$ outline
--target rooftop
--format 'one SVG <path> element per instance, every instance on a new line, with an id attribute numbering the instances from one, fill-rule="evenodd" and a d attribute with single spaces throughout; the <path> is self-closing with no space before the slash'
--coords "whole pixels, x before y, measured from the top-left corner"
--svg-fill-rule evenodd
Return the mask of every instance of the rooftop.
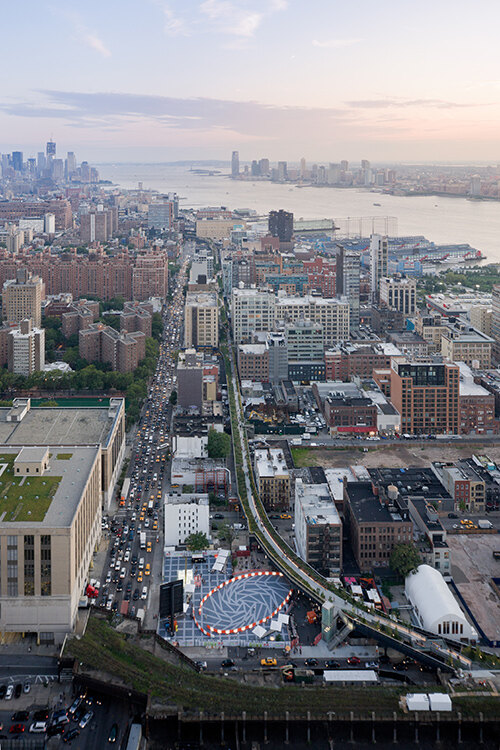
<path id="1" fill-rule="evenodd" d="M 307 524 L 325 524 L 338 525 L 341 523 L 339 514 L 336 507 L 332 496 L 328 484 L 304 484 L 301 479 L 297 479 L 295 486 L 295 495 L 296 503 L 300 503 Z"/>
<path id="2" fill-rule="evenodd" d="M 80 447 L 68 446 L 65 453 L 54 453 L 49 456 L 49 467 L 42 477 L 15 477 L 13 471 L 14 461 L 21 448 L 4 448 L 0 458 L 0 524 L 7 523 L 18 526 L 22 529 L 31 528 L 38 524 L 53 528 L 67 527 L 71 524 L 91 470 L 99 454 L 99 447 Z"/>
<path id="3" fill-rule="evenodd" d="M 255 451 L 254 458 L 257 474 L 261 477 L 289 476 L 289 474 L 285 458 L 282 450 L 277 448 L 273 449 L 266 448 L 264 449 L 258 449 Z"/>
<path id="4" fill-rule="evenodd" d="M 39 407 L 31 408 L 19 422 L 12 421 L 6 422 L 7 416 L 11 411 L 10 407 L 0 408 L 0 443 L 7 445 L 38 446 L 43 445 L 94 445 L 99 444 L 106 445 L 110 435 L 118 412 L 114 409 L 104 406 L 96 408 L 49 408 Z"/>

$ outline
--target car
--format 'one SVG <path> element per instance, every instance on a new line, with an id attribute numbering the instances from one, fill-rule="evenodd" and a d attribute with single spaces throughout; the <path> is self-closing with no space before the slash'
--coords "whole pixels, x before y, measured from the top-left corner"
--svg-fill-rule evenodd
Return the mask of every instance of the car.
<path id="1" fill-rule="evenodd" d="M 208 667 L 208 666 L 206 661 L 196 661 L 195 664 L 197 668 L 201 671 L 205 671 Z"/>
<path id="2" fill-rule="evenodd" d="M 359 665 L 361 664 L 361 660 L 359 657 L 355 656 L 352 656 L 347 658 L 347 664 L 352 665 Z"/>
<path id="3" fill-rule="evenodd" d="M 26 694 L 30 692 L 31 688 L 31 681 L 29 680 L 25 680 L 23 684 L 23 692 Z"/>
<path id="4" fill-rule="evenodd" d="M 280 514 L 280 519 L 284 520 L 288 520 L 291 519 L 291 515 L 287 513 L 284 513 Z"/>
<path id="5" fill-rule="evenodd" d="M 47 729 L 47 725 L 48 726 L 46 721 L 38 721 L 40 722 L 35 722 L 30 725 L 29 730 L 30 733 L 46 733 Z"/>
<path id="6" fill-rule="evenodd" d="M 94 714 L 91 710 L 84 714 L 84 715 L 80 721 L 78 726 L 82 729 L 85 728 L 92 718 Z"/>
<path id="7" fill-rule="evenodd" d="M 459 518 L 458 514 L 451 512 L 449 513 L 448 514 L 448 518 L 453 519 L 457 519 Z"/>
<path id="8" fill-rule="evenodd" d="M 11 721 L 16 722 L 24 722 L 28 720 L 29 716 L 29 711 L 25 711 L 24 710 L 20 711 L 16 711 L 11 717 Z"/>
<path id="9" fill-rule="evenodd" d="M 9 732 L 11 734 L 20 734 L 24 732 L 25 728 L 24 724 L 17 723 L 15 724 L 14 724 L 10 727 Z"/>
<path id="10" fill-rule="evenodd" d="M 330 669 L 339 669 L 341 665 L 338 661 L 334 660 L 326 660 L 325 663 L 325 668 Z"/>
<path id="11" fill-rule="evenodd" d="M 140 595 L 139 589 L 137 586 L 133 593 L 132 597 L 133 601 L 137 601 L 138 600 Z"/>
<path id="12" fill-rule="evenodd" d="M 33 718 L 35 722 L 47 722 L 49 717 L 49 713 L 48 709 L 41 709 L 36 711 L 35 711 L 33 715 Z"/>
<path id="13" fill-rule="evenodd" d="M 73 702 L 71 705 L 69 709 L 69 713 L 73 715 L 77 711 L 81 704 L 83 699 L 81 696 L 78 696 Z"/>
<path id="14" fill-rule="evenodd" d="M 65 743 L 69 743 L 74 739 L 75 739 L 80 735 L 80 731 L 79 729 L 75 727 L 68 732 L 68 734 L 63 737 L 63 742 Z"/>
<path id="15" fill-rule="evenodd" d="M 379 665 L 377 661 L 368 661 L 366 662 L 365 663 L 365 668 L 368 669 L 372 669 L 377 670 L 379 669 Z"/>
<path id="16" fill-rule="evenodd" d="M 65 728 L 63 724 L 57 723 L 56 724 L 52 724 L 47 727 L 47 736 L 50 737 L 57 735 L 63 735 L 65 731 Z"/>
<path id="17" fill-rule="evenodd" d="M 118 738 L 118 724 L 114 723 L 111 728 L 110 733 L 108 737 L 108 743 L 116 743 L 116 742 Z"/>
<path id="18" fill-rule="evenodd" d="M 310 667 L 314 667 L 318 666 L 318 660 L 315 658 L 306 658 L 304 661 L 304 665 Z"/>
<path id="19" fill-rule="evenodd" d="M 145 568 L 144 573 L 145 575 L 149 576 L 151 571 L 151 567 L 150 563 L 147 563 Z"/>
<path id="20" fill-rule="evenodd" d="M 23 688 L 21 683 L 17 683 L 14 689 L 14 696 L 15 698 L 19 698 L 21 696 Z"/>
<path id="21" fill-rule="evenodd" d="M 143 586 L 142 592 L 141 595 L 141 599 L 143 600 L 147 599 L 148 591 L 148 590 L 147 586 Z"/>
<path id="22" fill-rule="evenodd" d="M 220 513 L 215 513 L 214 515 L 214 519 L 220 519 L 218 520 L 224 519 L 224 515 Z"/>
<path id="23" fill-rule="evenodd" d="M 270 666 L 277 666 L 277 660 L 272 657 L 268 657 L 260 660 L 262 661 L 260 662 L 261 666 L 265 667 Z"/>
<path id="24" fill-rule="evenodd" d="M 59 723 L 68 723 L 69 721 L 67 714 L 67 709 L 61 709 L 53 712 L 51 722 L 52 724 Z"/>
<path id="25" fill-rule="evenodd" d="M 221 666 L 223 668 L 230 668 L 235 666 L 235 664 L 233 660 L 229 659 L 224 659 L 223 661 L 222 659 Z"/>
<path id="26" fill-rule="evenodd" d="M 142 571 L 139 571 L 139 574 L 137 576 L 137 581 L 138 583 L 142 582 L 143 578 L 143 574 Z"/>

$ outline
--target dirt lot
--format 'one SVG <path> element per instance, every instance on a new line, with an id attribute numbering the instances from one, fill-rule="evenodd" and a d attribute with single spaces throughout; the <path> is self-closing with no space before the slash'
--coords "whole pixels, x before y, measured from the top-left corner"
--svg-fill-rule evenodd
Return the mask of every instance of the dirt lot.
<path id="1" fill-rule="evenodd" d="M 371 447 L 365 453 L 362 447 L 334 448 L 301 448 L 292 447 L 292 453 L 296 467 L 313 466 L 321 466 L 325 468 L 336 468 L 358 464 L 371 468 L 377 468 L 428 467 L 432 461 L 454 461 L 458 459 L 470 457 L 473 453 L 480 454 L 486 454 L 496 463 L 500 463 L 500 445 L 492 445 L 482 446 L 478 444 L 462 446 L 441 445 L 433 441 L 426 446 L 406 444 Z"/>
<path id="2" fill-rule="evenodd" d="M 452 565 L 452 574 L 456 585 L 486 635 L 492 640 L 500 640 L 500 600 L 488 582 L 491 577 L 500 577 L 500 561 L 493 559 L 493 550 L 500 550 L 500 538 L 498 534 L 457 535 L 447 534 L 447 540 L 450 550 Z"/>

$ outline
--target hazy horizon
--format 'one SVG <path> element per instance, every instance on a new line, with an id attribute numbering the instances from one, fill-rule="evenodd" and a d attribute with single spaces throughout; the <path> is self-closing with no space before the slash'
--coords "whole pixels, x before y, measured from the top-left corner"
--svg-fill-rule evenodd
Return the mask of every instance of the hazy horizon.
<path id="1" fill-rule="evenodd" d="M 228 160 L 231 150 L 238 149 L 242 161 L 265 157 L 296 162 L 303 156 L 310 162 L 370 159 L 373 163 L 500 163 L 500 79 L 496 77 L 500 5 L 492 0 L 479 0 L 473 5 L 462 0 L 423 1 L 412 5 L 395 0 L 384 0 L 377 4 L 362 0 L 349 6 L 327 0 L 312 0 L 306 5 L 299 0 L 150 0 L 109 0 L 105 3 L 90 0 L 83 6 L 73 0 L 27 1 L 2 7 L 3 35 L 0 57 L 9 76 L 2 79 L 0 113 L 0 151 L 20 150 L 34 155 L 52 135 L 60 153 L 73 149 L 80 159 L 129 163 L 207 159 Z"/>

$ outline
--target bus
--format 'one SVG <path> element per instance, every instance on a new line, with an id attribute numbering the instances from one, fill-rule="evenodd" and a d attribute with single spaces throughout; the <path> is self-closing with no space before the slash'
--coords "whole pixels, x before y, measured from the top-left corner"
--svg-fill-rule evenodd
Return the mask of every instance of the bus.
<path id="1" fill-rule="evenodd" d="M 121 491 L 120 500 L 120 506 L 124 506 L 129 492 L 130 486 L 130 478 L 126 478 L 123 483 Z"/>
<path id="2" fill-rule="evenodd" d="M 147 512 L 148 516 L 152 516 L 153 515 L 154 501 L 152 500 L 150 500 L 148 504 Z"/>
<path id="3" fill-rule="evenodd" d="M 126 750 L 140 750 L 142 742 L 142 728 L 141 724 L 133 723 L 130 727 L 128 742 L 126 746 Z"/>

